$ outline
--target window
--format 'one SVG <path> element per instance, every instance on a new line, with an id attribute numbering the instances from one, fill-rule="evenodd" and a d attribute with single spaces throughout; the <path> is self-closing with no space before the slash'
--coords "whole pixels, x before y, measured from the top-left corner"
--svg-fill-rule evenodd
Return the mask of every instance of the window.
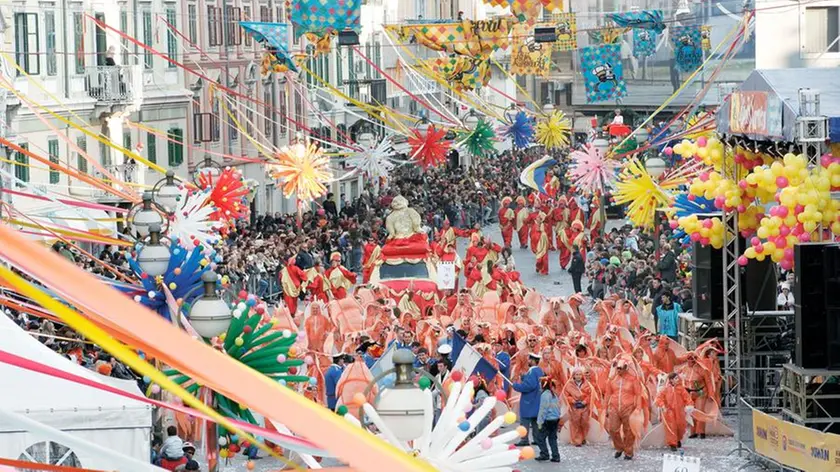
<path id="1" fill-rule="evenodd" d="M 244 21 L 252 21 L 251 10 L 251 6 L 243 6 L 243 13 Z M 240 31 L 240 35 L 244 35 L 244 39 L 245 45 L 249 47 L 252 46 L 252 39 L 251 35 Z"/>
<path id="2" fill-rule="evenodd" d="M 49 161 L 54 164 L 60 164 L 59 151 L 59 142 L 56 138 L 52 138 L 48 140 L 48 145 Z M 49 173 L 49 184 L 55 184 L 59 183 L 60 179 L 60 171 L 54 170 L 51 166 Z"/>
<path id="3" fill-rule="evenodd" d="M 276 6 L 276 18 L 278 23 L 282 23 L 286 21 L 285 6 L 286 5 Z"/>
<path id="4" fill-rule="evenodd" d="M 16 62 L 27 74 L 36 75 L 40 74 L 39 52 L 40 52 L 38 23 L 38 15 L 33 13 L 15 13 L 16 43 Z"/>
<path id="5" fill-rule="evenodd" d="M 298 89 L 295 94 L 295 101 L 294 105 L 295 117 L 297 124 L 296 128 L 298 132 L 301 131 L 301 123 L 303 123 L 303 104 L 302 106 L 303 97 Z"/>
<path id="6" fill-rule="evenodd" d="M 328 83 L 330 83 L 330 78 L 331 74 L 330 67 L 330 56 L 329 51 L 321 56 L 322 62 L 322 73 L 319 75 Z"/>
<path id="7" fill-rule="evenodd" d="M 168 164 L 171 169 L 179 166 L 183 163 L 183 130 L 179 128 L 170 128 L 168 131 L 169 142 L 168 140 Z"/>
<path id="8" fill-rule="evenodd" d="M 110 171 L 109 167 L 113 164 L 111 156 L 111 147 L 105 142 L 100 141 L 99 145 L 100 151 L 100 161 L 103 167 Z M 108 136 L 100 135 L 100 138 L 108 140 Z"/>
<path id="9" fill-rule="evenodd" d="M 166 18 L 171 27 L 167 27 L 167 55 L 175 61 L 178 55 L 177 44 L 177 38 L 173 29 L 177 28 L 177 21 L 176 12 L 174 4 L 166 4 Z M 176 64 L 167 60 L 168 68 L 175 68 Z"/>
<path id="10" fill-rule="evenodd" d="M 828 7 L 807 7 L 805 11 L 805 39 L 804 52 L 820 54 L 824 52 L 831 52 L 835 53 L 840 52 L 840 40 L 836 40 L 840 34 L 840 7 L 834 6 Z"/>
<path id="11" fill-rule="evenodd" d="M 143 43 L 151 49 L 153 45 L 152 12 L 149 10 L 142 10 Z M 149 49 L 144 49 L 144 63 L 145 69 L 153 69 L 153 54 Z"/>
<path id="12" fill-rule="evenodd" d="M 419 18 L 425 18 L 426 6 L 426 0 L 415 0 L 415 13 L 418 19 Z"/>
<path id="13" fill-rule="evenodd" d="M 82 173 L 88 173 L 88 163 L 86 158 L 84 154 L 87 150 L 87 144 L 86 135 L 81 136 L 77 137 L 76 145 L 81 152 L 76 152 L 77 166 L 77 170 Z"/>
<path id="14" fill-rule="evenodd" d="M 374 56 L 373 61 L 376 65 L 377 67 L 381 69 L 382 68 L 381 43 L 377 42 L 374 47 Z M 379 77 L 379 75 L 377 72 L 377 77 Z"/>
<path id="15" fill-rule="evenodd" d="M 188 4 L 188 38 L 191 43 L 192 48 L 193 46 L 194 48 L 198 41 L 197 24 L 197 5 L 193 4 Z"/>
<path id="16" fill-rule="evenodd" d="M 214 119 L 212 121 L 212 141 L 217 142 L 221 140 L 221 122 L 220 107 L 219 98 L 214 97 L 212 107 L 212 115 Z"/>
<path id="17" fill-rule="evenodd" d="M 246 106 L 246 111 L 245 109 L 246 117 L 246 121 L 245 125 L 248 135 L 254 135 L 254 129 L 253 125 L 254 121 L 254 111 L 250 106 Z M 248 92 L 248 96 L 253 96 L 253 89 L 251 88 Z"/>
<path id="18" fill-rule="evenodd" d="M 280 126 L 278 132 L 280 136 L 286 136 L 286 130 L 288 126 L 288 115 L 287 96 L 285 90 L 284 90 L 279 93 L 279 118 Z"/>
<path id="19" fill-rule="evenodd" d="M 340 87 L 343 83 L 344 79 L 343 78 L 343 59 L 340 54 L 338 48 L 336 48 L 336 86 Z"/>
<path id="20" fill-rule="evenodd" d="M 120 4 L 120 30 L 128 36 L 129 34 L 128 8 L 127 4 Z M 120 41 L 121 45 L 121 58 L 122 56 L 121 65 L 130 65 L 129 58 L 129 40 L 125 37 L 121 37 Z"/>
<path id="21" fill-rule="evenodd" d="M 156 147 L 157 147 L 156 135 L 148 131 L 146 136 L 147 140 L 146 146 L 147 148 L 147 159 L 153 163 L 157 163 L 157 159 L 156 155 L 157 151 Z"/>
<path id="22" fill-rule="evenodd" d="M 122 146 L 124 148 L 128 150 L 131 150 L 132 146 L 132 139 L 131 132 L 129 131 L 124 131 L 123 135 Z"/>
<path id="23" fill-rule="evenodd" d="M 43 441 L 34 444 L 26 449 L 18 458 L 18 460 L 33 463 L 75 468 L 81 468 L 82 464 L 76 454 L 69 448 L 59 443 L 48 441 Z"/>
<path id="24" fill-rule="evenodd" d="M 208 16 L 207 14 L 208 22 L 208 38 L 209 46 L 220 46 L 222 43 L 222 29 L 221 8 L 212 6 L 208 6 Z"/>
<path id="25" fill-rule="evenodd" d="M 55 11 L 44 11 L 45 37 L 46 43 L 45 54 L 47 74 L 49 76 L 57 76 L 56 44 L 56 36 Z"/>
<path id="26" fill-rule="evenodd" d="M 242 29 L 239 25 L 242 15 L 242 10 L 238 7 L 226 6 L 226 12 L 227 16 L 226 21 L 225 36 L 227 45 L 242 45 Z"/>
<path id="27" fill-rule="evenodd" d="M 263 22 L 272 22 L 272 17 L 270 8 L 267 6 L 260 6 L 260 21 Z"/>
<path id="28" fill-rule="evenodd" d="M 84 37 L 84 18 L 82 12 L 73 12 L 74 38 L 75 68 L 76 74 L 84 74 L 86 63 Z"/>
<path id="29" fill-rule="evenodd" d="M 365 46 L 365 55 L 368 60 L 365 60 L 366 74 L 366 78 L 372 78 L 372 69 L 370 61 L 372 57 L 372 45 L 368 42 Z"/>
<path id="30" fill-rule="evenodd" d="M 272 136 L 272 122 L 270 117 L 272 116 L 272 83 L 263 83 L 263 91 L 264 113 L 264 133 L 268 139 Z M 283 125 L 281 122 L 281 130 Z"/>
<path id="31" fill-rule="evenodd" d="M 193 118 L 193 133 L 194 143 L 199 143 L 203 142 L 202 137 L 203 125 L 202 127 L 201 108 L 201 103 L 200 98 L 193 98 L 192 106 Z"/>
<path id="32" fill-rule="evenodd" d="M 234 100 L 230 107 L 229 107 L 228 126 L 229 139 L 232 141 L 237 141 L 239 137 L 239 132 L 236 123 L 239 119 L 238 114 L 238 99 L 234 99 Z"/>
<path id="33" fill-rule="evenodd" d="M 20 186 L 21 183 L 28 183 L 30 179 L 29 170 L 29 156 L 23 152 L 17 151 L 15 154 L 15 166 L 14 170 L 16 181 Z M 24 143 L 18 145 L 24 150 L 28 150 L 28 144 Z"/>

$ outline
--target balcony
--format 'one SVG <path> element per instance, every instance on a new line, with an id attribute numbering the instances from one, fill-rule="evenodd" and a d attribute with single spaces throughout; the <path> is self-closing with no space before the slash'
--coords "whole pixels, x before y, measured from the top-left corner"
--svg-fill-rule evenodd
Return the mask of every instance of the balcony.
<path id="1" fill-rule="evenodd" d="M 101 103 L 109 105 L 116 104 L 128 104 L 132 102 L 138 103 L 142 98 L 143 87 L 142 82 L 143 78 L 140 66 L 118 66 L 94 66 L 86 67 L 85 88 L 89 96 Z"/>
<path id="2" fill-rule="evenodd" d="M 114 177 L 128 184 L 140 184 L 138 166 L 133 160 L 129 160 L 124 164 L 104 166 L 107 171 Z M 91 196 L 100 201 L 119 201 L 118 197 L 104 190 L 97 188 L 92 188 Z M 121 188 L 125 191 L 131 192 L 133 190 L 127 190 L 126 186 L 116 185 L 108 182 L 106 177 L 98 171 L 94 171 L 94 177 L 98 179 L 103 179 L 104 183 L 116 188 Z M 135 188 L 134 185 L 128 188 Z"/>

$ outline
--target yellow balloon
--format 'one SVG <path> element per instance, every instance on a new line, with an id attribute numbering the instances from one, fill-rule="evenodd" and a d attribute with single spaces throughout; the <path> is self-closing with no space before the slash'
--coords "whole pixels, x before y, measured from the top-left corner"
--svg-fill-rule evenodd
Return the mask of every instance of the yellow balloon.
<path id="1" fill-rule="evenodd" d="M 807 221 L 803 223 L 803 226 L 806 232 L 812 232 L 816 229 L 817 225 L 817 223 L 813 221 Z"/>
<path id="2" fill-rule="evenodd" d="M 767 227 L 763 226 L 758 229 L 757 234 L 759 238 L 763 239 L 767 239 L 769 236 L 769 231 Z"/>
<path id="3" fill-rule="evenodd" d="M 754 247 L 751 246 L 746 249 L 744 255 L 748 258 L 752 259 L 756 258 L 757 254 L 754 248 Z"/>

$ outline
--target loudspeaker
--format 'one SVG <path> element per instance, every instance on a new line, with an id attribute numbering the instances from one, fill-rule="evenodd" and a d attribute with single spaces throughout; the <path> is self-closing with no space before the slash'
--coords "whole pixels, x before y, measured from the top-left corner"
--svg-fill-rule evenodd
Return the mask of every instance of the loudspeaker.
<path id="1" fill-rule="evenodd" d="M 796 345 L 795 350 L 795 364 L 803 368 L 820 369 L 830 368 L 832 361 L 829 354 L 829 339 L 837 339 L 836 333 L 829 332 L 829 318 L 826 301 L 827 273 L 836 271 L 836 257 L 828 264 L 826 259 L 832 251 L 829 250 L 834 243 L 802 243 L 795 246 L 795 284 L 794 288 Z M 835 272 L 832 277 L 838 277 Z"/>
<path id="2" fill-rule="evenodd" d="M 754 311 L 773 311 L 777 309 L 777 287 L 778 277 L 776 271 L 776 264 L 771 259 L 767 258 L 762 261 L 753 259 L 749 259 L 747 266 L 744 267 L 741 275 L 742 295 L 742 302 L 746 307 L 748 315 Z M 740 247 L 745 248 L 742 244 Z"/>
<path id="3" fill-rule="evenodd" d="M 557 32 L 555 27 L 536 27 L 534 30 L 534 42 L 539 43 L 553 43 L 557 41 Z"/>
<path id="4" fill-rule="evenodd" d="M 338 46 L 354 46 L 360 44 L 359 37 L 358 33 L 352 30 L 343 30 L 338 32 Z"/>
<path id="5" fill-rule="evenodd" d="M 724 308 L 723 303 L 724 298 L 723 281 L 723 249 L 716 249 L 710 246 L 704 246 L 694 241 L 692 249 L 692 267 L 693 315 L 698 318 L 717 320 L 723 319 Z"/>

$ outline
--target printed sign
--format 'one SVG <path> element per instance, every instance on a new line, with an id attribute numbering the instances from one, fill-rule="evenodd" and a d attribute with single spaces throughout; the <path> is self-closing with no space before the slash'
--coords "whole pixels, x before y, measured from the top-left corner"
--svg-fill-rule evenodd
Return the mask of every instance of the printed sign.
<path id="1" fill-rule="evenodd" d="M 732 92 L 730 100 L 730 130 L 734 133 L 767 135 L 767 92 L 752 91 L 750 92 Z"/>
<path id="2" fill-rule="evenodd" d="M 663 463 L 662 472 L 700 472 L 700 459 L 696 457 L 680 456 L 669 454 L 663 454 Z"/>
<path id="3" fill-rule="evenodd" d="M 437 268 L 437 285 L 439 290 L 455 290 L 456 276 L 455 266 L 453 263 L 445 262 L 439 262 Z"/>
<path id="4" fill-rule="evenodd" d="M 753 435 L 756 452 L 786 466 L 811 472 L 821 472 L 836 471 L 840 466 L 840 436 L 812 429 L 787 422 L 753 409 Z"/>

